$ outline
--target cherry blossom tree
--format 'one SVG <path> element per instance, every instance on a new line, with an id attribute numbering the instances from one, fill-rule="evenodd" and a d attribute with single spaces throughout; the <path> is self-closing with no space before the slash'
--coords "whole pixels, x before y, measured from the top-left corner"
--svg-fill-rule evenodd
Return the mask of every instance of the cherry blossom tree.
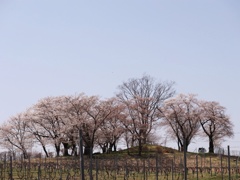
<path id="1" fill-rule="evenodd" d="M 1 145 L 8 149 L 12 149 L 20 150 L 20 151 L 25 159 L 28 158 L 28 151 L 33 145 L 33 139 L 32 134 L 27 131 L 27 123 L 25 120 L 25 115 L 23 112 L 12 117 L 5 123 L 0 127 L 0 133 Z"/>
<path id="2" fill-rule="evenodd" d="M 87 96 L 84 94 L 80 94 L 78 95 L 70 96 L 66 98 L 67 104 L 68 104 L 66 109 L 65 107 L 65 114 L 67 120 L 68 118 L 68 127 L 69 127 L 75 131 L 79 131 L 81 128 L 83 134 L 82 138 L 84 143 L 84 154 L 85 154 L 89 155 L 92 151 L 94 147 L 94 146 L 97 142 L 97 138 L 96 137 L 101 128 L 104 124 L 105 121 L 113 117 L 113 115 L 116 111 L 114 108 L 113 103 L 114 101 L 110 99 L 111 100 L 102 100 L 97 96 Z"/>
<path id="3" fill-rule="evenodd" d="M 200 110 L 198 104 L 198 100 L 197 100 L 195 95 L 190 94 L 188 95 L 181 94 L 176 97 L 168 100 L 164 103 L 164 106 L 160 109 L 160 116 L 163 116 L 162 120 L 161 125 L 166 127 L 167 131 L 168 134 L 173 138 L 177 140 L 178 144 L 179 150 L 183 151 L 184 147 L 184 143 L 185 144 L 186 150 L 192 139 L 196 136 L 200 126 L 199 122 L 200 116 Z"/>
<path id="4" fill-rule="evenodd" d="M 82 128 L 87 118 L 87 114 L 84 109 L 84 107 L 89 97 L 84 94 L 85 93 L 79 93 L 81 94 L 77 94 L 69 96 L 65 96 L 64 103 L 64 109 L 62 109 L 62 113 L 63 113 L 67 123 L 67 132 L 71 132 L 67 134 L 69 135 L 68 136 L 70 141 L 70 145 L 72 148 L 72 154 L 75 154 L 76 156 L 77 150 L 77 142 L 79 139 L 79 132 L 80 128 L 82 131 Z"/>
<path id="5" fill-rule="evenodd" d="M 142 149 L 142 145 L 147 143 L 148 136 L 158 121 L 159 119 L 158 112 L 158 108 L 162 106 L 163 102 L 167 99 L 173 96 L 175 92 L 173 88 L 173 82 L 159 82 L 155 83 L 154 79 L 148 75 L 144 75 L 143 77 L 136 79 L 130 79 L 126 82 L 119 86 L 119 92 L 117 96 L 120 102 L 125 106 L 126 110 L 127 118 L 122 122 L 126 130 L 132 135 L 132 140 L 136 139 L 138 142 L 139 151 L 139 155 L 141 155 Z"/>
<path id="6" fill-rule="evenodd" d="M 48 138 L 54 145 L 56 151 L 56 155 L 59 156 L 60 154 L 60 147 L 61 143 L 66 139 L 65 129 L 66 131 L 66 123 L 64 118 L 64 114 L 62 114 L 62 112 L 63 106 L 62 108 L 64 96 L 60 96 L 58 97 L 47 97 L 40 100 L 32 107 L 33 109 L 32 119 L 31 120 L 34 125 L 39 127 L 41 127 L 34 132 L 33 132 L 35 135 L 40 136 L 43 138 Z"/>
<path id="7" fill-rule="evenodd" d="M 101 148 L 103 152 L 104 153 L 108 152 L 109 154 L 112 150 L 116 151 L 117 149 L 117 143 L 122 135 L 124 131 L 124 129 L 121 122 L 122 122 L 123 119 L 125 119 L 125 114 L 123 113 L 124 107 L 121 105 L 119 103 L 115 98 L 111 98 L 111 99 L 106 100 L 106 102 L 111 109 L 111 113 L 108 118 L 107 117 L 101 126 L 100 125 L 100 129 L 97 133 L 97 143 Z"/>
<path id="8" fill-rule="evenodd" d="M 233 135 L 233 125 L 229 117 L 225 112 L 226 108 L 222 106 L 217 102 L 212 101 L 202 101 L 198 104 L 200 105 L 202 111 L 200 121 L 201 126 L 203 131 L 203 135 L 208 137 L 209 141 L 209 153 L 214 153 L 214 145 L 218 142 L 226 137 L 232 137 Z"/>
<path id="9" fill-rule="evenodd" d="M 51 142 L 48 137 L 47 132 L 44 128 L 37 123 L 33 123 L 35 122 L 31 120 L 35 117 L 31 116 L 34 114 L 32 112 L 28 111 L 26 117 L 27 124 L 27 128 L 26 130 L 30 133 L 31 133 L 35 141 L 39 143 L 43 149 L 44 153 L 45 153 L 46 157 L 50 157 L 49 156 L 48 152 L 46 148 L 47 144 L 51 144 L 49 143 Z"/>
<path id="10" fill-rule="evenodd" d="M 96 138 L 96 134 L 97 132 L 104 123 L 105 120 L 111 117 L 112 111 L 112 104 L 107 101 L 101 100 L 96 96 L 90 96 L 86 101 L 84 107 L 84 111 L 86 112 L 87 116 L 82 127 L 83 131 L 83 140 L 85 145 L 85 149 L 84 154 L 90 154 L 93 149 L 95 142 Z"/>

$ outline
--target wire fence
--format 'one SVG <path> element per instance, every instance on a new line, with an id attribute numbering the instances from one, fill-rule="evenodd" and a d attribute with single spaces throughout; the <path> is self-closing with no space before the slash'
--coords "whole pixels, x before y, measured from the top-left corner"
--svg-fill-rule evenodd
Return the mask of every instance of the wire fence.
<path id="1" fill-rule="evenodd" d="M 180 180 L 184 179 L 195 180 L 208 179 L 225 180 L 223 179 L 232 180 L 236 180 L 240 178 L 239 156 L 230 156 L 230 153 L 226 154 L 219 154 L 211 155 L 203 153 L 199 154 L 193 153 L 187 153 L 187 166 L 184 168 L 183 153 L 154 154 L 147 154 L 141 157 L 135 156 L 129 156 L 118 154 L 109 156 L 95 155 L 91 157 L 84 157 L 84 180 L 110 180 L 108 179 L 117 180 Z M 78 180 L 82 179 L 80 168 L 81 166 L 79 157 L 68 157 L 46 158 L 31 158 L 25 159 L 20 156 L 17 156 L 13 153 L 2 153 L 0 156 L 0 180 L 15 180 L 19 179 L 30 180 Z M 187 177 L 185 177 L 185 171 L 187 171 Z"/>

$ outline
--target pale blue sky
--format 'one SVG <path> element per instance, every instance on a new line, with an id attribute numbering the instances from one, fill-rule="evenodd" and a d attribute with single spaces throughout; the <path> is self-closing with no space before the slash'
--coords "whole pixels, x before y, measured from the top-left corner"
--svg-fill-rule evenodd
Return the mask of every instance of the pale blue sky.
<path id="1" fill-rule="evenodd" d="M 235 126 L 235 138 L 225 142 L 223 146 L 230 144 L 233 149 L 240 149 L 240 127 L 239 123 L 240 117 L 239 107 L 240 97 L 239 71 L 240 63 L 240 0 L 234 0 L 142 0 L 73 0 L 69 1 L 65 0 L 0 0 L 0 80 L 1 84 L 0 103 L 0 122 L 4 122 L 10 116 L 23 111 L 43 97 L 58 95 L 66 95 L 83 92 L 89 95 L 99 95 L 104 98 L 114 96 L 118 85 L 132 77 L 140 77 L 145 73 L 150 75 L 159 80 L 170 80 L 176 82 L 176 89 L 178 93 L 191 93 L 198 94 L 201 99 L 217 101 L 226 108 Z M 191 147 L 199 146 L 195 144 Z"/>

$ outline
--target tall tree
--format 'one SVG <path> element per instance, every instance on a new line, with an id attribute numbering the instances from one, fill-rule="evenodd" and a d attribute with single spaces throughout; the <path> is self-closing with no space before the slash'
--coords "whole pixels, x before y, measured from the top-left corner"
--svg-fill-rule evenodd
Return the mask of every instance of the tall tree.
<path id="1" fill-rule="evenodd" d="M 136 78 L 130 79 L 126 82 L 119 86 L 119 92 L 117 96 L 120 102 L 125 106 L 126 110 L 127 118 L 122 122 L 128 132 L 132 135 L 132 139 L 137 139 L 139 148 L 138 152 L 141 156 L 142 148 L 142 144 L 146 144 L 149 133 L 151 132 L 154 126 L 159 119 L 158 113 L 157 109 L 162 106 L 163 102 L 174 95 L 175 91 L 173 88 L 173 82 L 159 82 L 155 83 L 154 79 L 147 75 L 145 75 L 140 78 Z"/>
<path id="2" fill-rule="evenodd" d="M 164 108 L 159 109 L 160 113 L 163 118 L 161 125 L 167 127 L 167 133 L 169 134 L 177 140 L 178 144 L 179 150 L 183 151 L 184 149 L 184 144 L 186 147 L 186 151 L 191 141 L 197 133 L 199 129 L 200 125 L 199 123 L 200 111 L 198 105 L 198 101 L 195 96 L 196 95 L 185 95 L 181 94 L 176 97 L 166 101 L 163 107 Z"/>
<path id="3" fill-rule="evenodd" d="M 91 96 L 89 97 L 83 94 L 78 94 L 80 95 L 71 96 L 66 98 L 66 99 L 68 106 L 66 109 L 65 115 L 68 120 L 68 124 L 70 128 L 74 128 L 76 132 L 77 131 L 81 129 L 82 131 L 84 146 L 84 154 L 89 155 L 92 151 L 96 143 L 97 139 L 96 137 L 101 128 L 104 124 L 105 121 L 112 117 L 116 110 L 114 108 L 113 104 L 113 100 L 102 100 L 97 96 Z"/>
<path id="4" fill-rule="evenodd" d="M 107 101 L 101 100 L 96 96 L 92 96 L 87 99 L 83 108 L 86 113 L 87 117 L 84 121 L 83 128 L 82 126 L 83 132 L 83 140 L 85 145 L 85 149 L 84 154 L 85 154 L 89 155 L 92 151 L 94 146 L 94 144 L 96 141 L 96 137 L 97 131 L 99 131 L 101 126 L 102 126 L 107 119 L 110 118 L 113 112 L 112 108 L 112 104 Z"/>
<path id="5" fill-rule="evenodd" d="M 47 137 L 54 145 L 56 151 L 56 155 L 59 156 L 60 154 L 60 146 L 66 137 L 66 134 L 65 134 L 67 126 L 64 117 L 65 117 L 63 113 L 62 113 L 64 96 L 61 96 L 57 97 L 47 97 L 40 100 L 32 107 L 32 113 L 33 111 L 32 118 L 33 116 L 32 121 L 36 126 L 42 127 L 33 133 L 46 138 Z M 41 135 L 44 134 L 38 130 L 42 130 L 41 129 L 45 132 L 44 136 Z"/>
<path id="6" fill-rule="evenodd" d="M 67 123 L 67 132 L 71 132 L 73 133 L 69 133 L 70 141 L 72 147 L 72 151 L 76 156 L 77 150 L 77 142 L 79 138 L 79 130 L 84 128 L 83 127 L 85 122 L 88 117 L 87 114 L 84 109 L 85 105 L 88 100 L 89 97 L 84 94 L 85 93 L 79 93 L 81 94 L 77 94 L 70 96 L 65 96 L 64 104 L 64 107 L 66 108 L 62 109 L 62 113 L 63 113 Z"/>
<path id="7" fill-rule="evenodd" d="M 0 127 L 0 132 L 1 146 L 2 144 L 5 148 L 12 149 L 13 146 L 13 149 L 21 150 L 20 151 L 25 159 L 28 158 L 28 151 L 33 144 L 33 139 L 32 134 L 27 131 L 27 123 L 25 120 L 25 115 L 24 113 L 20 113 L 15 116 L 11 117 L 7 122 Z"/>
<path id="8" fill-rule="evenodd" d="M 114 98 L 113 98 L 106 100 L 106 101 L 111 109 L 111 115 L 107 118 L 106 119 L 100 127 L 100 129 L 97 133 L 97 141 L 98 145 L 102 148 L 103 153 L 108 152 L 109 154 L 112 150 L 116 151 L 117 149 L 117 143 L 122 135 L 124 131 L 124 129 L 121 122 L 122 122 L 123 119 L 125 119 L 125 115 L 123 112 L 123 106 L 119 104 L 119 102 Z"/>
<path id="9" fill-rule="evenodd" d="M 201 101 L 200 106 L 202 111 L 200 121 L 201 126 L 203 130 L 205 136 L 207 136 L 209 140 L 209 153 L 214 153 L 214 147 L 215 143 L 225 138 L 226 137 L 232 137 L 233 135 L 233 125 L 228 115 L 226 115 L 225 111 L 226 109 L 217 102 L 205 101 Z"/>
<path id="10" fill-rule="evenodd" d="M 47 133 L 43 127 L 36 123 L 33 122 L 35 121 L 31 121 L 34 119 L 33 114 L 34 113 L 30 111 L 32 110 L 28 110 L 26 114 L 27 127 L 26 130 L 27 132 L 31 133 L 35 141 L 37 142 L 41 145 L 46 156 L 46 157 L 50 157 L 49 156 L 48 152 L 46 148 L 47 144 L 51 143 L 50 142 L 49 138 L 48 137 L 50 136 L 46 135 Z"/>

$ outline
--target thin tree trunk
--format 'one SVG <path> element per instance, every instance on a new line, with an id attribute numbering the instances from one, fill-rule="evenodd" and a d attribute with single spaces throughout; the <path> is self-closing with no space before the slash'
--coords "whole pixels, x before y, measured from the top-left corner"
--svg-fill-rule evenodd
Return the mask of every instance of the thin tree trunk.
<path id="1" fill-rule="evenodd" d="M 114 145 L 113 143 L 110 143 L 108 150 L 109 153 L 111 153 Z"/>
<path id="2" fill-rule="evenodd" d="M 73 143 L 72 148 L 71 156 L 77 156 L 77 153 L 76 144 L 74 144 Z"/>
<path id="3" fill-rule="evenodd" d="M 42 147 L 45 153 L 46 157 L 49 157 L 48 153 L 46 149 L 45 145 L 42 145 Z"/>
<path id="4" fill-rule="evenodd" d="M 117 150 L 117 146 L 115 142 L 113 146 L 114 148 L 114 152 L 118 151 Z"/>
<path id="5" fill-rule="evenodd" d="M 106 153 L 107 152 L 107 148 L 108 144 L 104 144 L 100 146 L 102 150 L 102 153 Z"/>
<path id="6" fill-rule="evenodd" d="M 56 144 L 55 143 L 56 156 L 59 157 L 60 155 L 60 145 Z"/>

